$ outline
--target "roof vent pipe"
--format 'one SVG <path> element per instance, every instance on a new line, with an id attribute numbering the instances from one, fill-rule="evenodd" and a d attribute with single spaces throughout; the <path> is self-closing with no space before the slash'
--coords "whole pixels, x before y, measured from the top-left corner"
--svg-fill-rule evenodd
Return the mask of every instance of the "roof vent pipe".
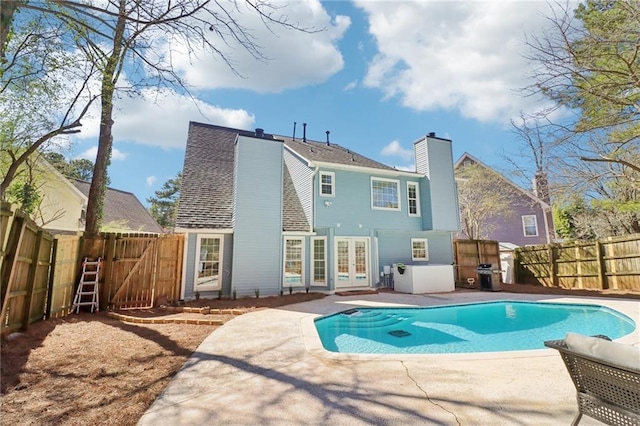
<path id="1" fill-rule="evenodd" d="M 260 128 L 256 128 L 255 130 L 255 134 L 257 138 L 263 138 L 264 136 L 264 129 Z"/>
<path id="2" fill-rule="evenodd" d="M 296 124 L 298 123 L 294 122 L 293 129 L 293 135 L 292 140 L 295 141 L 295 140 Z"/>
<path id="3" fill-rule="evenodd" d="M 326 145 L 329 146 L 330 146 L 329 136 L 330 132 L 328 129 L 326 132 L 327 141 L 326 139 Z"/>
<path id="4" fill-rule="evenodd" d="M 307 123 L 303 123 L 303 142 L 306 142 L 306 129 Z"/>
<path id="5" fill-rule="evenodd" d="M 428 135 L 428 137 L 436 137 L 436 133 L 434 132 L 430 132 Z"/>

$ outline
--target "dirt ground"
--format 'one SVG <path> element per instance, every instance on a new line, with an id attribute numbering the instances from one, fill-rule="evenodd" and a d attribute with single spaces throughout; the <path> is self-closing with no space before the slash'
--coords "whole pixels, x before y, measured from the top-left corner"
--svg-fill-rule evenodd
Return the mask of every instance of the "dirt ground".
<path id="1" fill-rule="evenodd" d="M 2 342 L 1 351 L 0 410 L 1 424 L 30 425 L 134 425 L 202 341 L 216 329 L 218 325 L 164 324 L 133 324 L 109 317 L 106 312 L 82 313 L 31 324 L 25 333 L 15 333 Z M 208 306 L 215 309 L 233 309 L 236 314 L 262 308 L 276 307 L 325 297 L 317 293 L 298 293 L 279 297 L 230 300 L 204 299 L 186 303 L 188 307 Z M 150 311 L 121 311 L 125 315 L 143 318 L 183 317 L 228 320 L 234 315 L 224 314 L 177 313 L 173 310 L 154 309 Z"/>
<path id="2" fill-rule="evenodd" d="M 219 326 L 215 325 L 170 324 L 140 324 L 121 321 L 102 312 L 95 314 L 85 313 L 32 324 L 25 333 L 17 333 L 2 342 L 1 353 L 0 410 L 3 424 L 36 425 L 134 425 L 202 341 Z M 209 307 L 213 309 L 234 309 L 235 314 L 263 308 L 275 307 L 325 297 L 316 293 L 298 293 L 284 296 L 232 300 L 202 299 L 185 303 L 187 307 Z M 597 296 L 630 297 L 640 299 L 640 293 L 577 291 L 518 285 L 503 285 L 504 292 L 544 293 Z M 175 310 L 157 309 L 145 311 L 123 311 L 126 315 L 144 319 L 173 317 L 219 319 L 223 322 L 233 318 L 232 313 L 211 314 L 189 313 L 179 314 Z M 458 291 L 478 291 L 470 288 Z"/>

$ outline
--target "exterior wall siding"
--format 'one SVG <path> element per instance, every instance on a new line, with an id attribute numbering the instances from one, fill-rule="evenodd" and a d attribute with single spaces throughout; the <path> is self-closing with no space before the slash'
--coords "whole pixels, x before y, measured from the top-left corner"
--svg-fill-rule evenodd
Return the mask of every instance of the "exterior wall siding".
<path id="1" fill-rule="evenodd" d="M 390 265 L 400 262 L 406 264 L 453 264 L 453 248 L 452 244 L 451 233 L 447 232 L 425 231 L 418 232 L 398 231 L 378 231 L 379 269 L 377 273 L 379 275 L 385 265 Z M 411 238 L 427 238 L 428 244 L 429 261 L 419 261 L 416 262 L 412 261 L 411 245 Z"/>
<path id="2" fill-rule="evenodd" d="M 457 201 L 457 193 L 454 176 L 451 141 L 432 137 L 426 137 L 413 145 L 416 155 L 416 172 L 426 175 L 430 182 L 430 203 L 432 215 L 431 229 L 435 230 L 455 232 L 459 230 L 459 211 Z"/>
<path id="3" fill-rule="evenodd" d="M 282 212 L 283 164 L 283 142 L 239 136 L 237 141 L 236 172 L 236 191 L 234 195 L 235 222 L 234 227 L 233 262 L 232 289 L 236 290 L 238 296 L 253 296 L 256 288 L 260 289 L 260 295 L 275 295 L 280 293 L 282 272 Z"/>
<path id="4" fill-rule="evenodd" d="M 313 224 L 313 171 L 297 157 L 287 150 L 285 148 L 284 153 L 284 160 L 292 179 L 295 190 L 301 203 L 308 223 Z"/>
<path id="5" fill-rule="evenodd" d="M 525 195 L 523 194 L 513 198 L 512 206 L 513 214 L 506 218 L 489 219 L 493 229 L 486 238 L 502 242 L 508 242 L 519 246 L 543 244 L 548 244 L 547 231 L 543 209 L 540 205 Z M 522 223 L 522 215 L 535 215 L 538 228 L 538 236 L 525 236 Z"/>
<path id="6" fill-rule="evenodd" d="M 319 197 L 319 186 L 317 176 L 314 183 L 315 213 L 315 227 L 328 227 L 335 228 L 336 235 L 353 236 L 369 236 L 369 229 L 392 229 L 421 230 L 423 226 L 423 216 L 430 216 L 430 209 L 424 208 L 422 201 L 424 191 L 423 187 L 428 187 L 424 177 L 417 176 L 413 178 L 402 175 L 391 177 L 387 175 L 325 168 L 319 170 L 335 173 L 335 197 Z M 371 177 L 399 180 L 400 210 L 394 211 L 371 209 Z M 421 217 L 412 217 L 408 215 L 407 191 L 406 187 L 407 181 L 418 182 L 421 189 Z"/>

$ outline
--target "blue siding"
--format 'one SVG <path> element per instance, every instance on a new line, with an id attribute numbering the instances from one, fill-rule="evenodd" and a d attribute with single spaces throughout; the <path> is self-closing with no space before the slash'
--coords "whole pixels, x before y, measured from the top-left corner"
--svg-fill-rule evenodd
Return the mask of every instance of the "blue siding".
<path id="1" fill-rule="evenodd" d="M 453 264 L 453 250 L 451 237 L 451 233 L 447 232 L 439 232 L 427 231 L 419 232 L 397 231 L 378 231 L 379 260 L 379 268 L 378 275 L 385 265 L 390 265 L 400 262 L 406 264 Z M 428 242 L 429 262 L 412 262 L 411 241 L 412 238 L 426 238 Z"/>
<path id="2" fill-rule="evenodd" d="M 234 231 L 232 288 L 236 290 L 238 296 L 253 296 L 256 288 L 260 288 L 260 295 L 279 295 L 282 272 L 282 212 L 283 164 L 283 142 L 239 136 L 236 146 L 236 191 L 234 195 L 235 215 Z"/>
<path id="3" fill-rule="evenodd" d="M 425 207 L 423 201 L 425 188 L 429 187 L 425 179 L 417 175 L 413 178 L 403 175 L 393 176 L 364 172 L 349 171 L 325 168 L 321 168 L 320 171 L 335 172 L 335 197 L 319 197 L 318 173 L 315 177 L 314 189 L 315 209 L 315 227 L 331 227 L 336 228 L 336 235 L 361 236 L 369 236 L 369 229 L 401 229 L 422 230 L 424 216 L 430 217 L 430 209 Z M 401 206 L 400 210 L 396 211 L 376 210 L 371 208 L 371 177 L 397 180 L 400 182 L 399 191 Z M 406 181 L 418 182 L 421 190 L 421 211 L 422 217 L 410 217 L 408 214 Z M 331 203 L 329 206 L 325 205 L 325 201 Z"/>
<path id="4" fill-rule="evenodd" d="M 416 155 L 416 168 L 418 172 L 423 174 L 430 180 L 430 200 L 432 216 L 431 229 L 435 230 L 455 232 L 459 230 L 459 213 L 457 201 L 457 191 L 454 176 L 451 141 L 437 138 L 426 137 L 413 145 Z"/>

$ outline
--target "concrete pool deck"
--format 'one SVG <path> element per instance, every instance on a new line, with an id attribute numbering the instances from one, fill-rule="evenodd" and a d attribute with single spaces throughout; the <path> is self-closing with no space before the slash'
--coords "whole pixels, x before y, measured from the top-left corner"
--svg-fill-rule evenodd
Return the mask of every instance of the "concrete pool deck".
<path id="1" fill-rule="evenodd" d="M 439 294 L 415 295 L 392 293 L 351 296 L 331 296 L 318 300 L 245 314 L 233 319 L 206 338 L 154 403 L 139 421 L 138 425 L 192 425 L 209 424 L 242 425 L 274 424 L 281 425 L 369 425 L 373 424 L 516 425 L 551 425 L 570 424 L 577 412 L 574 387 L 557 351 L 550 349 L 472 354 L 398 355 L 361 355 L 332 353 L 323 350 L 313 324 L 313 318 L 359 306 L 431 306 L 497 300 L 522 300 L 605 305 L 625 314 L 638 324 L 640 320 L 640 304 L 638 300 L 624 299 L 481 292 L 455 292 Z M 640 331 L 637 327 L 634 332 L 615 341 L 640 345 Z M 584 416 L 580 425 L 601 424 Z"/>

